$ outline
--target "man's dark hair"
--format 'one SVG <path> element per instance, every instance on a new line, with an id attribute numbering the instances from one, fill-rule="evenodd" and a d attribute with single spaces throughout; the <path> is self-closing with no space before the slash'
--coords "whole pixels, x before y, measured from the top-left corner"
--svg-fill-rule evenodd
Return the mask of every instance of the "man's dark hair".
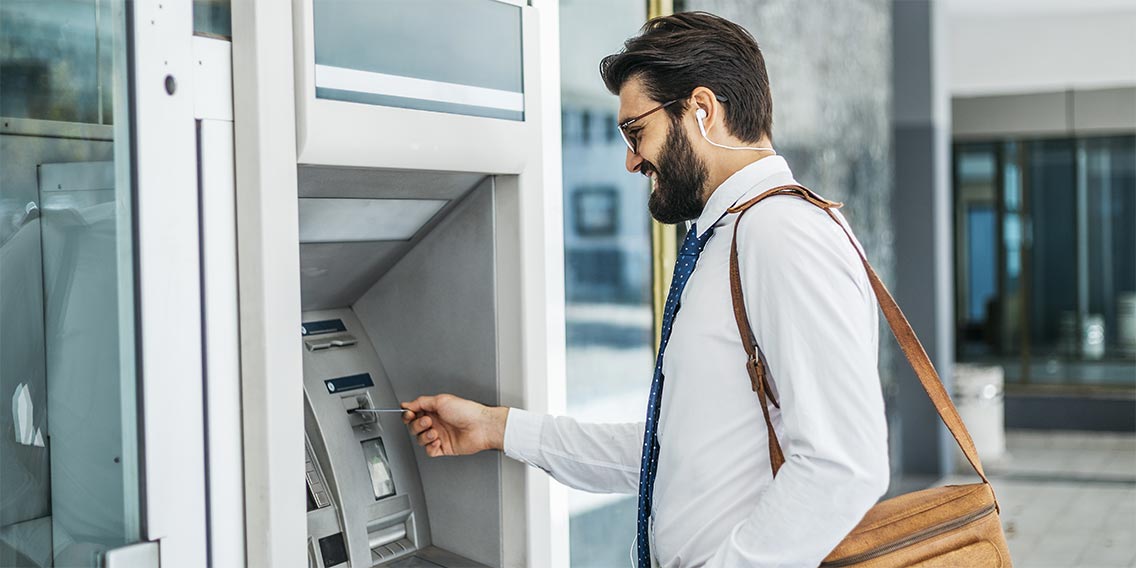
<path id="1" fill-rule="evenodd" d="M 704 86 L 725 99 L 725 124 L 728 131 L 742 141 L 757 142 L 763 134 L 772 138 L 772 99 L 764 60 L 758 45 L 750 33 L 740 26 L 723 18 L 704 12 L 685 12 L 651 19 L 641 29 L 640 34 L 627 40 L 621 52 L 604 57 L 600 63 L 600 72 L 608 90 L 616 96 L 627 81 L 637 77 L 642 81 L 647 95 L 659 103 L 682 98 L 681 104 L 672 105 L 665 110 L 674 119 L 686 110 L 686 99 L 696 87 Z"/>

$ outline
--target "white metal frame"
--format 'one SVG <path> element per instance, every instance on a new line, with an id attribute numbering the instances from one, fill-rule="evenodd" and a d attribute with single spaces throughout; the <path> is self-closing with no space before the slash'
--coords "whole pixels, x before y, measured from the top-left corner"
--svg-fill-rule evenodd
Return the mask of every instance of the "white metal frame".
<path id="1" fill-rule="evenodd" d="M 304 440 L 301 343 L 297 338 L 301 323 L 298 244 L 298 214 L 294 90 L 292 5 L 281 1 L 239 1 L 232 4 L 233 98 L 237 203 L 238 273 L 239 279 L 246 543 L 247 565 L 254 567 L 303 567 L 307 564 L 304 489 Z"/>
<path id="2" fill-rule="evenodd" d="M 302 164 L 313 164 L 518 174 L 531 164 L 527 159 L 533 148 L 538 120 L 530 116 L 524 121 L 517 121 L 371 105 L 315 98 L 317 67 L 315 63 L 313 0 L 293 0 L 295 19 L 295 94 L 298 162 Z M 524 103 L 529 111 L 539 107 L 541 69 L 534 59 L 535 49 L 534 34 L 523 32 L 524 58 Z M 547 11 L 522 6 L 522 31 L 535 30 L 536 11 Z"/>
<path id="3" fill-rule="evenodd" d="M 241 407 L 239 311 L 237 283 L 237 239 L 236 235 L 231 46 L 230 41 L 201 37 L 193 37 L 195 72 L 195 116 L 197 120 L 202 269 L 207 460 L 205 464 L 207 478 L 209 561 L 211 566 L 239 567 L 245 565 L 244 500 Z"/>
<path id="4" fill-rule="evenodd" d="M 160 564 L 166 568 L 206 566 L 206 540 L 201 331 L 201 306 L 198 234 L 196 154 L 193 107 L 192 4 L 187 2 L 132 2 L 132 47 L 133 157 L 135 196 L 137 278 L 142 431 L 144 539 L 160 542 Z"/>

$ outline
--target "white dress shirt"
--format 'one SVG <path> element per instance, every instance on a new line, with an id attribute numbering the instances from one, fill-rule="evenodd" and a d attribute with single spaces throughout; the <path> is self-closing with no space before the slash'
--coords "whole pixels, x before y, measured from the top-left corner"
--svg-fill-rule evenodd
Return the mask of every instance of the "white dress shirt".
<path id="1" fill-rule="evenodd" d="M 652 510 L 652 555 L 662 567 L 817 566 L 887 489 L 889 481 L 887 430 L 877 362 L 878 328 L 877 304 L 861 261 L 843 231 L 822 210 L 793 196 L 773 196 L 748 210 L 739 230 L 739 260 L 747 313 L 771 375 L 771 387 L 782 408 L 770 407 L 771 419 L 787 459 L 775 479 L 771 474 L 765 421 L 745 368 L 746 357 L 732 311 L 728 272 L 731 237 L 737 215 L 725 210 L 776 186 L 796 183 L 784 158 L 772 155 L 739 170 L 713 192 L 695 226 L 700 232 L 715 227 L 684 290 L 663 363 L 664 381 L 658 431 L 660 452 Z M 511 408 L 506 425 L 505 454 L 546 471 L 564 484 L 590 492 L 637 492 L 644 423 L 588 424 Z"/>

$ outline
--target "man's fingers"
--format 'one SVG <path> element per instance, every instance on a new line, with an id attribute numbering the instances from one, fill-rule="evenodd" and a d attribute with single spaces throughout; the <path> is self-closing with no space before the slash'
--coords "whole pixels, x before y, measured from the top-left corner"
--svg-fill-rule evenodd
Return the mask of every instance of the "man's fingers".
<path id="1" fill-rule="evenodd" d="M 437 441 L 438 436 L 436 431 L 432 429 L 429 429 L 417 435 L 417 438 L 420 445 L 425 446 L 433 442 Z"/>
<path id="2" fill-rule="evenodd" d="M 423 412 L 435 412 L 437 409 L 437 396 L 421 396 L 411 402 L 406 404 L 404 407 L 415 412 L 416 414 L 420 414 Z"/>
<path id="3" fill-rule="evenodd" d="M 410 424 L 411 432 L 416 435 L 421 433 L 429 428 L 433 425 L 433 421 L 427 416 L 425 416 L 416 420 Z"/>

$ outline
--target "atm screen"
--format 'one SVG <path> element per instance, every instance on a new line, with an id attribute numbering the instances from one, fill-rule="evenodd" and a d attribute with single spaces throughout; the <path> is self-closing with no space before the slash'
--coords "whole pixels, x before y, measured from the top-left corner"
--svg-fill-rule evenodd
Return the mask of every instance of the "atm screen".
<path id="1" fill-rule="evenodd" d="M 395 494 L 393 478 L 386 451 L 381 438 L 375 438 L 361 442 L 375 498 L 379 500 Z"/>

